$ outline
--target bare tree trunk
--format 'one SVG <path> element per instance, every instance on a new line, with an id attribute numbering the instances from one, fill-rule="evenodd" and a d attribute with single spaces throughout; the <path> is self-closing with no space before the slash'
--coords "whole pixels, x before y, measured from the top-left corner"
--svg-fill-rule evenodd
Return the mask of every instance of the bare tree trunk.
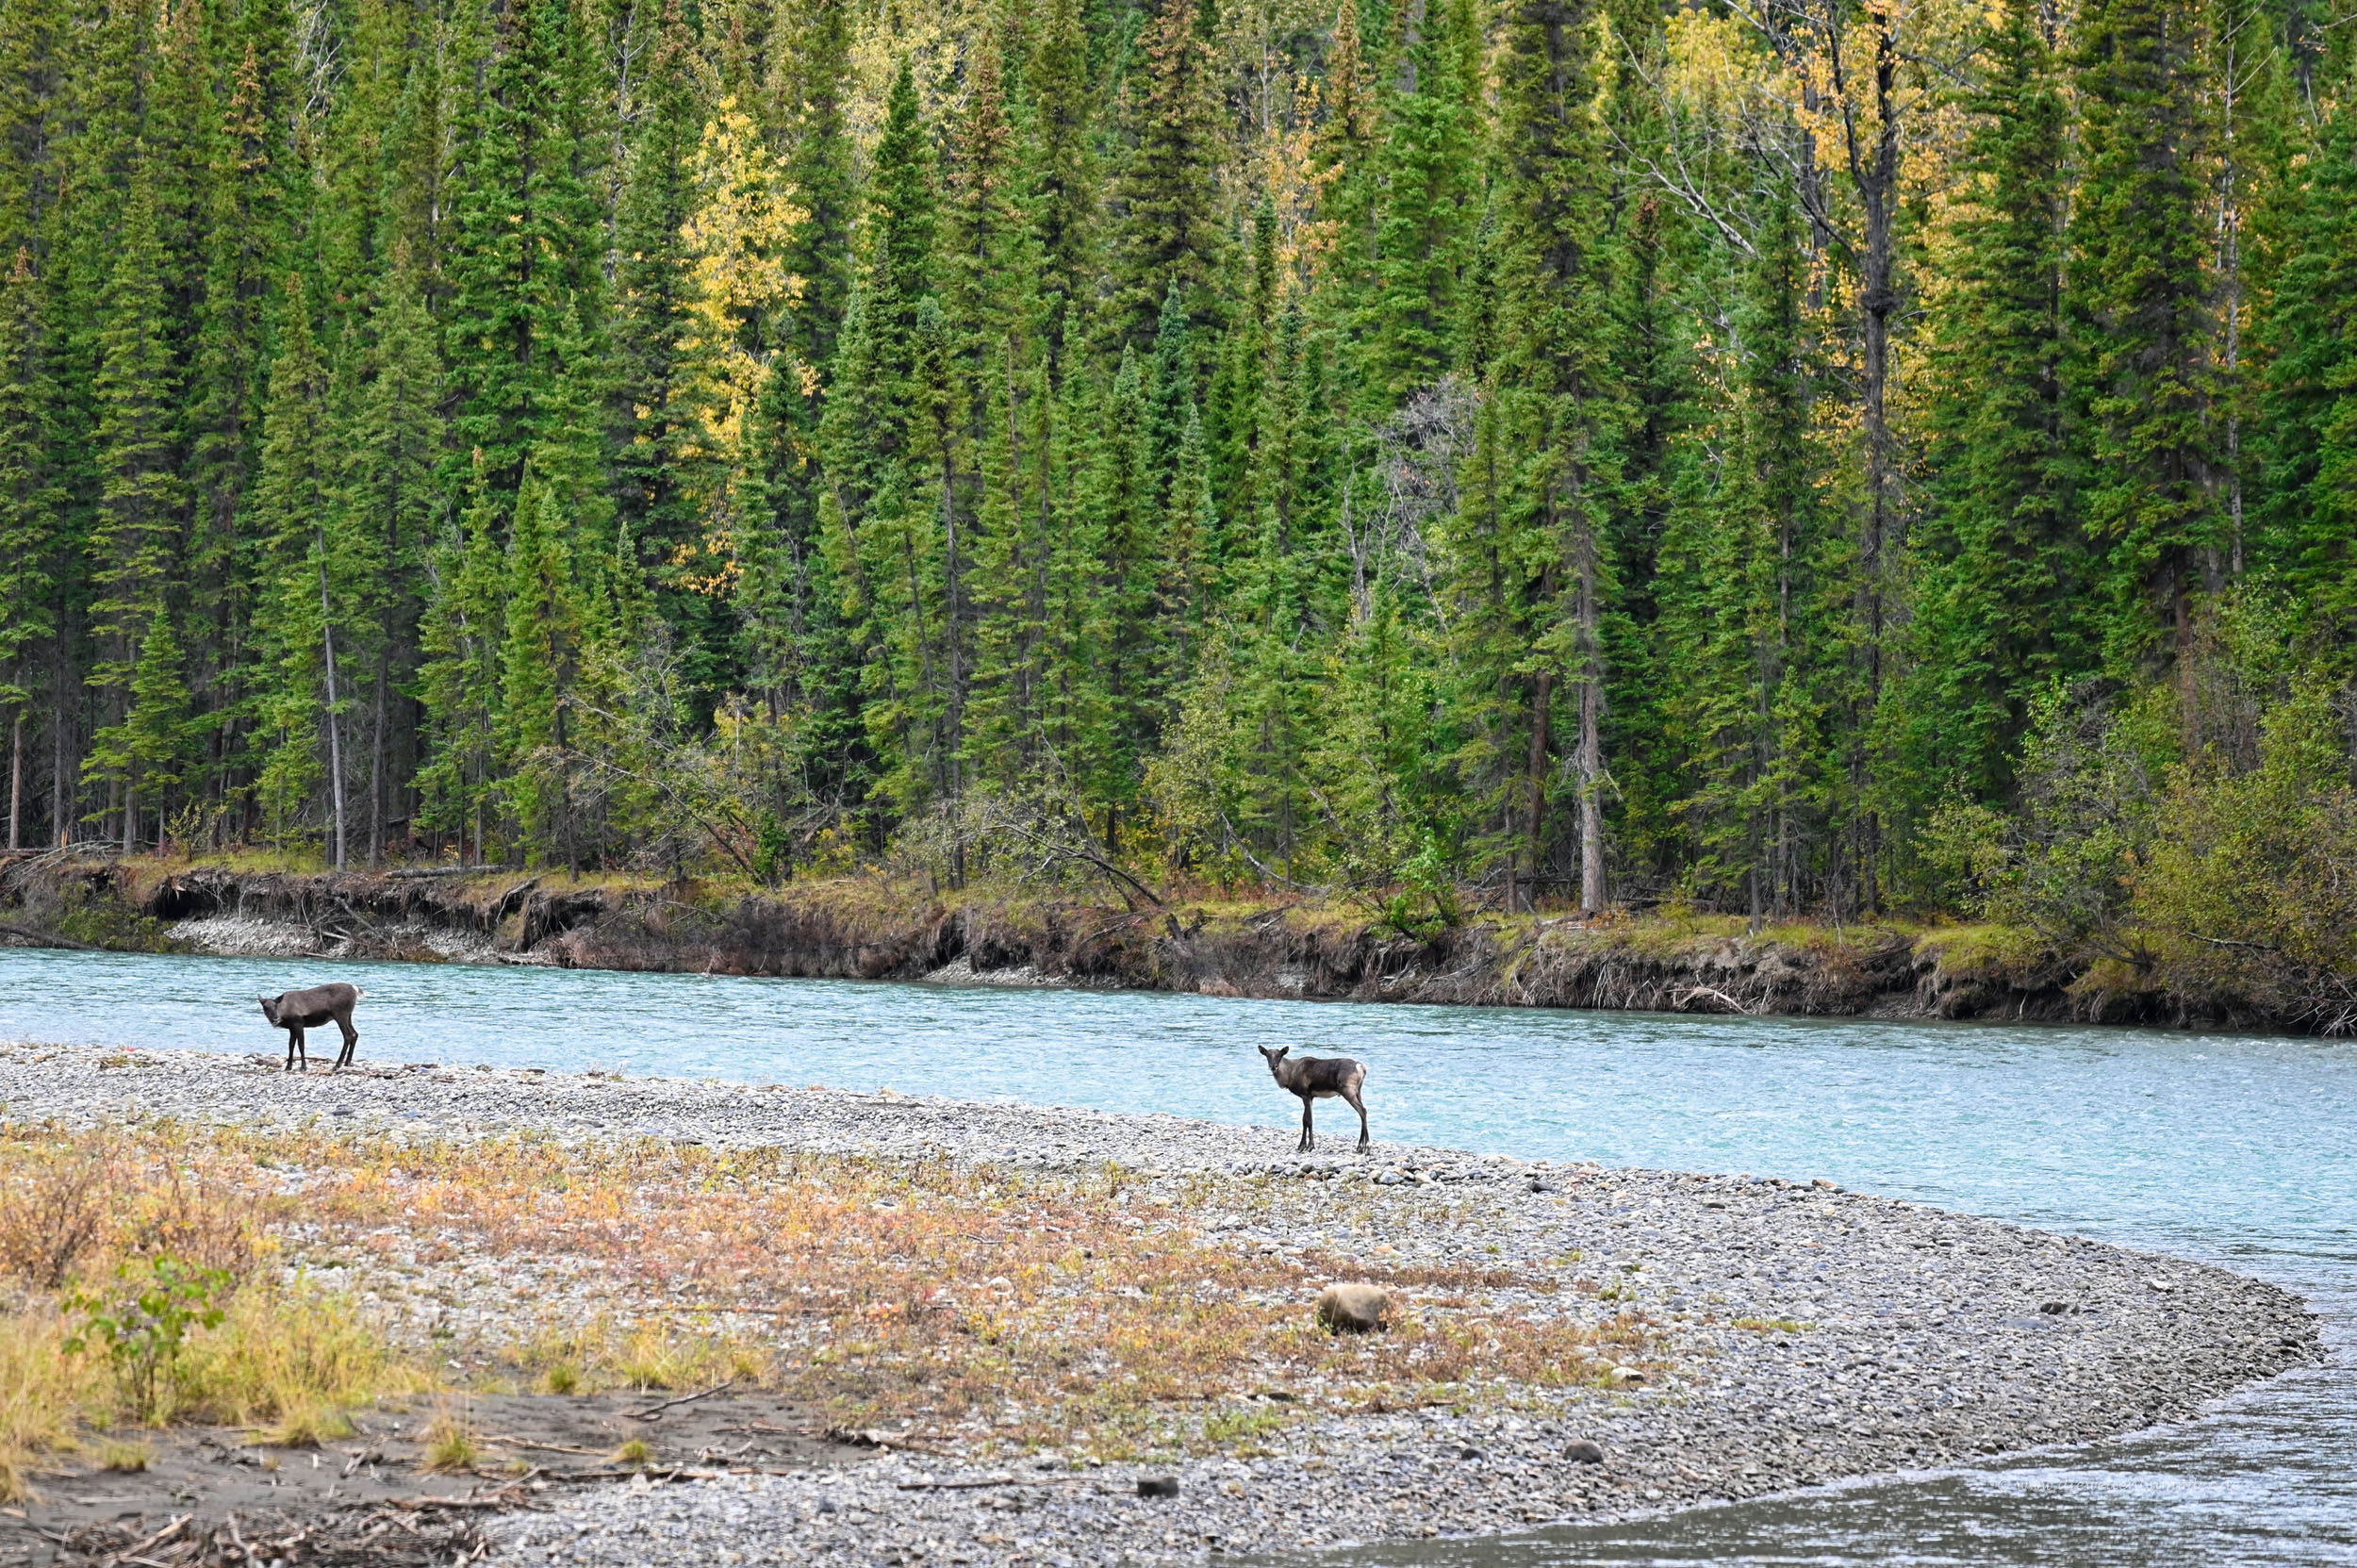
<path id="1" fill-rule="evenodd" d="M 67 658 L 63 633 L 61 629 L 55 663 L 53 707 L 53 734 L 52 829 L 58 848 L 65 848 L 71 841 L 72 825 L 69 812 L 68 760 Z"/>
<path id="2" fill-rule="evenodd" d="M 1541 670 L 1536 678 L 1532 701 L 1533 711 L 1531 735 L 1527 766 L 1530 793 L 1526 828 L 1530 858 L 1530 905 L 1535 914 L 1541 883 L 1542 849 L 1541 842 L 1546 797 L 1546 772 L 1551 735 L 1552 671 Z"/>
<path id="3" fill-rule="evenodd" d="M 334 821 L 334 868 L 339 872 L 346 868 L 346 812 L 338 708 L 337 668 L 333 639 L 332 610 L 326 564 L 326 544 L 322 526 L 319 533 L 323 645 L 326 691 L 326 720 L 329 748 L 332 807 Z"/>
<path id="4" fill-rule="evenodd" d="M 21 848 L 23 773 L 23 737 L 24 718 L 21 709 L 12 717 L 11 736 L 11 768 L 9 800 L 8 850 L 14 851 Z"/>
<path id="5" fill-rule="evenodd" d="M 1575 564 L 1579 699 L 1576 765 L 1580 794 L 1581 867 L 1580 901 L 1583 914 L 1593 915 L 1607 902 L 1601 803 L 1602 772 L 1600 727 L 1604 673 L 1601 646 L 1597 559 L 1592 529 L 1583 523 L 1578 536 Z"/>
<path id="6" fill-rule="evenodd" d="M 373 724 L 370 788 L 371 803 L 368 863 L 371 869 L 378 866 L 387 834 L 385 790 L 387 714 L 387 710 L 391 640 L 387 637 L 380 651 L 373 699 Z"/>
<path id="7" fill-rule="evenodd" d="M 123 854 L 128 856 L 136 852 L 137 839 L 137 811 L 135 776 L 127 772 L 124 781 L 122 811 L 122 831 L 121 847 Z"/>

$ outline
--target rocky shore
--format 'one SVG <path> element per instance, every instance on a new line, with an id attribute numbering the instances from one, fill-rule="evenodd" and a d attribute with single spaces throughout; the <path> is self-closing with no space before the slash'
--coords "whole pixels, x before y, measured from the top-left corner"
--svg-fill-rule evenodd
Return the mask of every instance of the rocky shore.
<path id="1" fill-rule="evenodd" d="M 417 1065 L 291 1077 L 247 1057 L 0 1046 L 0 1115 L 71 1121 L 170 1116 L 242 1124 L 348 1126 L 459 1138 L 530 1129 L 574 1140 L 631 1137 L 1060 1170 L 1118 1164 L 1228 1247 L 1380 1262 L 1442 1279 L 1483 1269 L 1556 1270 L 1595 1288 L 1530 1297 L 1530 1313 L 1637 1313 L 1657 1335 L 1653 1353 L 1592 1384 L 1516 1393 L 1504 1401 L 1360 1411 L 1321 1408 L 1312 1389 L 1269 1388 L 1266 1435 L 1217 1456 L 1098 1464 L 1073 1448 L 1006 1452 L 980 1434 L 907 1453 L 889 1441 L 865 1464 L 552 1492 L 499 1523 L 500 1561 L 658 1564 L 797 1561 L 1113 1562 L 1323 1546 L 1359 1540 L 1487 1533 L 1674 1508 L 2041 1444 L 2088 1440 L 2184 1416 L 2234 1387 L 2318 1359 L 2317 1327 L 2296 1296 L 2225 1270 L 1810 1183 L 1562 1164 L 1381 1144 L 1369 1154 L 1294 1155 L 1293 1130 L 785 1087 Z"/>

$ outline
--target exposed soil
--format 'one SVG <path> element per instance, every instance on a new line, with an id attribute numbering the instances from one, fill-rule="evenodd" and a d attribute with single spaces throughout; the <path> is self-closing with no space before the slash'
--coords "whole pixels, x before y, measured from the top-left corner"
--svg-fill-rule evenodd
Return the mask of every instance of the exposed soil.
<path id="1" fill-rule="evenodd" d="M 1 1512 L 0 1564 L 50 1565 L 102 1561 L 129 1551 L 179 1517 L 189 1522 L 140 1558 L 177 1564 L 243 1560 L 229 1543 L 216 1556 L 213 1536 L 280 1543 L 259 1557 L 295 1563 L 446 1563 L 481 1546 L 476 1519 L 491 1508 L 529 1508 L 551 1491 L 593 1482 L 823 1469 L 863 1463 L 876 1455 L 875 1444 L 857 1433 L 831 1437 L 813 1411 L 762 1392 L 727 1389 L 701 1396 L 611 1393 L 581 1395 L 514 1394 L 456 1395 L 363 1412 L 351 1438 L 306 1449 L 265 1447 L 248 1430 L 199 1428 L 115 1435 L 148 1450 L 146 1469 L 132 1474 L 99 1470 L 93 1450 L 38 1477 L 39 1501 Z M 427 1430 L 444 1416 L 462 1424 L 479 1451 L 474 1465 L 458 1473 L 424 1469 Z M 646 1444 L 648 1458 L 622 1463 L 617 1451 L 632 1440 Z"/>
<path id="2" fill-rule="evenodd" d="M 1223 997 L 1814 1015 L 1920 1016 L 2298 1027 L 2227 999 L 2190 999 L 2109 976 L 2102 984 L 2044 954 L 1995 952 L 1955 932 L 1792 926 L 1752 936 L 1709 920 L 1485 919 L 1417 937 L 1355 909 L 1294 902 L 1250 911 L 1118 906 L 1077 899 L 935 896 L 863 878 L 795 884 L 755 897 L 723 893 L 690 883 L 643 886 L 570 883 L 561 874 L 492 869 L 447 876 L 424 869 L 334 874 L 247 873 L 214 865 L 182 868 L 55 854 L 0 859 L 0 940 L 263 955 L 526 964 L 627 970 L 1134 988 Z"/>

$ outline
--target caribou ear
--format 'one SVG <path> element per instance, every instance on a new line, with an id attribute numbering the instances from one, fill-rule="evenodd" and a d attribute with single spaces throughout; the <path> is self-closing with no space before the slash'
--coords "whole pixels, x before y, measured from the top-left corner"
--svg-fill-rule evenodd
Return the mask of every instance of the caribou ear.
<path id="1" fill-rule="evenodd" d="M 1277 1059 L 1281 1059 L 1289 1055 L 1291 1048 L 1287 1046 L 1276 1049 L 1272 1055 Z"/>

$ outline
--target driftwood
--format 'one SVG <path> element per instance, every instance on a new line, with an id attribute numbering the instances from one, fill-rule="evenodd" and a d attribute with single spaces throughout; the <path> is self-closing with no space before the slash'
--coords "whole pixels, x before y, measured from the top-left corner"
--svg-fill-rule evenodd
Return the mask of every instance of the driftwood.
<path id="1" fill-rule="evenodd" d="M 90 1524 L 60 1532 L 25 1526 L 55 1547 L 54 1561 L 81 1568 L 240 1568 L 279 1560 L 292 1568 L 435 1568 L 478 1560 L 489 1554 L 493 1544 L 479 1517 L 483 1511 L 521 1507 L 527 1494 L 516 1487 L 486 1498 L 411 1498 L 338 1509 L 309 1518 L 288 1513 L 229 1514 L 213 1524 L 181 1513 L 156 1529 L 143 1518 Z"/>
<path id="2" fill-rule="evenodd" d="M 1675 1005 L 1682 1010 L 1697 998 L 1710 998 L 1720 1001 L 1736 1014 L 1748 1016 L 1755 1011 L 1718 988 L 1702 985 L 1693 985 L 1676 993 L 1673 999 Z"/>
<path id="3" fill-rule="evenodd" d="M 53 933 L 41 933 L 11 924 L 0 923 L 0 933 L 16 937 L 33 946 L 59 948 L 86 951 L 105 951 L 103 948 Z"/>

